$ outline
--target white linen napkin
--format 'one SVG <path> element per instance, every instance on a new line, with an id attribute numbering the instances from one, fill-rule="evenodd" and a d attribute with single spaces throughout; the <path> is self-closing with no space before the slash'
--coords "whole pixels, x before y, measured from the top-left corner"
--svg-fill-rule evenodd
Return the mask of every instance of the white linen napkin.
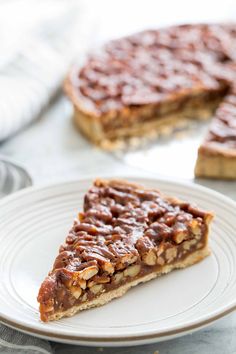
<path id="1" fill-rule="evenodd" d="M 60 86 L 71 62 L 78 55 L 85 52 L 91 36 L 93 26 L 92 21 L 92 14 L 81 0 L 10 0 L 0 3 L 0 141 L 7 138 L 36 118 L 42 109 L 52 97 Z"/>

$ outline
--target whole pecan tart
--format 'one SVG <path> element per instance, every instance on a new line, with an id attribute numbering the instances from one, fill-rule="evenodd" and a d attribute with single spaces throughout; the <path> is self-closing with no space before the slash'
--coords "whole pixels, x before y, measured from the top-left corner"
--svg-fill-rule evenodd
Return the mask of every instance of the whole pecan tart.
<path id="1" fill-rule="evenodd" d="M 211 126 L 211 131 L 218 130 L 220 116 L 224 115 L 221 108 L 217 108 L 222 101 L 228 103 L 228 94 L 235 97 L 235 91 L 232 87 L 236 79 L 235 63 L 236 59 L 236 25 L 231 24 L 194 24 L 176 26 L 155 30 L 146 31 L 109 42 L 95 53 L 90 55 L 84 65 L 80 68 L 74 67 L 66 80 L 65 89 L 74 106 L 74 115 L 75 123 L 86 136 L 94 142 L 104 147 L 109 147 L 111 142 L 135 136 L 149 135 L 155 133 L 160 133 L 168 127 L 170 131 L 184 119 L 188 118 L 201 119 L 209 118 L 217 112 Z M 236 178 L 236 153 L 235 104 L 227 111 L 228 123 L 221 124 L 222 133 L 226 139 L 215 139 L 211 133 L 211 141 L 217 141 L 217 144 L 211 144 L 210 151 L 206 147 L 205 141 L 199 150 L 199 156 L 196 167 L 196 175 L 200 176 L 220 178 Z M 235 166 L 231 169 L 225 159 Z M 209 135 L 205 140 L 209 142 Z"/>
<path id="2" fill-rule="evenodd" d="M 60 248 L 52 269 L 40 287 L 38 298 L 40 305 L 40 313 L 42 322 L 59 319 L 65 316 L 71 316 L 82 310 L 102 305 L 113 299 L 121 296 L 130 288 L 178 268 L 183 268 L 200 261 L 209 254 L 208 240 L 209 226 L 213 217 L 212 213 L 201 210 L 194 205 L 162 194 L 157 190 L 145 188 L 135 184 L 120 180 L 103 180 L 97 179 L 84 197 L 84 210 L 79 214 L 67 236 L 64 244 Z"/>

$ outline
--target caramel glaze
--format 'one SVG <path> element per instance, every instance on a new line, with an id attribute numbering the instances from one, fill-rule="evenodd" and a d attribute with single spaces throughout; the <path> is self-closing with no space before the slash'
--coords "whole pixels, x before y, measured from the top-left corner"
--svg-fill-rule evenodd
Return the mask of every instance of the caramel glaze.
<path id="1" fill-rule="evenodd" d="M 42 285 L 39 293 L 38 300 L 41 304 L 41 309 L 50 305 L 54 308 L 46 314 L 41 314 L 42 320 L 47 320 L 47 316 L 58 311 L 62 311 L 82 302 L 83 294 L 87 293 L 86 302 L 97 296 L 87 287 L 83 289 L 80 297 L 76 299 L 71 292 L 71 282 L 68 287 L 68 282 L 83 269 L 93 266 L 98 267 L 98 273 L 88 280 L 98 284 L 103 283 L 103 291 L 109 291 L 135 278 L 126 277 L 117 285 L 114 279 L 114 275 L 136 264 L 140 265 L 139 277 L 152 272 L 164 264 L 168 264 L 184 258 L 195 249 L 203 248 L 206 244 L 207 225 L 206 220 L 209 214 L 188 203 L 164 197 L 156 190 L 146 190 L 131 184 L 113 181 L 103 181 L 97 180 L 84 197 L 84 210 L 75 221 L 66 239 L 66 243 L 60 247 L 60 252 L 55 261 L 53 269 Z M 162 256 L 162 265 L 146 265 L 145 256 L 151 249 Z M 166 251 L 173 248 L 177 250 L 174 257 L 168 259 Z M 191 244 L 185 249 L 186 242 L 197 239 L 195 245 Z M 179 242 L 177 238 L 181 233 L 182 238 Z M 76 281 L 72 285 L 76 285 Z"/>

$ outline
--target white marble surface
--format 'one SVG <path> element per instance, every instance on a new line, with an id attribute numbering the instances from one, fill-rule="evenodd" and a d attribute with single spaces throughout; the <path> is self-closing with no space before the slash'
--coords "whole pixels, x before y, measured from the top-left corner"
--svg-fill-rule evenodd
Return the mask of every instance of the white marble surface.
<path id="1" fill-rule="evenodd" d="M 92 145 L 78 133 L 73 125 L 71 118 L 72 109 L 68 101 L 63 97 L 58 97 L 47 111 L 32 125 L 4 143 L 0 144 L 0 153 L 9 156 L 26 167 L 32 177 L 34 184 L 42 184 L 91 175 L 110 174 L 118 175 L 124 172 L 123 163 L 113 158 L 110 154 L 103 152 Z M 125 170 L 128 174 L 135 170 L 127 167 Z"/>

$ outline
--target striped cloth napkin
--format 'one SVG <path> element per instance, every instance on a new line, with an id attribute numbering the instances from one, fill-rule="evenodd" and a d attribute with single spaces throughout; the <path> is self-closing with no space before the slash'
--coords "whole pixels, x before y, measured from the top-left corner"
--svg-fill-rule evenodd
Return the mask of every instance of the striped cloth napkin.
<path id="1" fill-rule="evenodd" d="M 0 128 L 0 141 L 4 140 L 28 124 L 37 117 L 42 109 L 59 88 L 71 62 L 80 54 L 85 52 L 92 34 L 92 14 L 81 0 L 8 0 L 0 3 Z"/>
<path id="2" fill-rule="evenodd" d="M 22 333 L 9 328 L 3 325 L 0 325 L 0 354 L 53 354 L 53 349 L 50 343 L 48 342 Z"/>

